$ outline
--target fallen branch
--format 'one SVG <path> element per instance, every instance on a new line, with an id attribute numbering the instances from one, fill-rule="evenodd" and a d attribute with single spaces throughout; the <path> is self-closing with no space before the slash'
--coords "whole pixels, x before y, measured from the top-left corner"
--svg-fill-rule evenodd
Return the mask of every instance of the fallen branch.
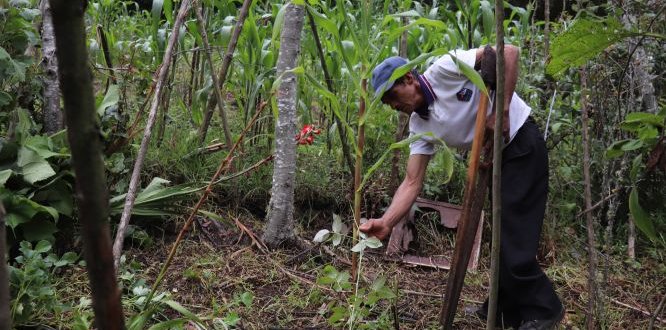
<path id="1" fill-rule="evenodd" d="M 235 217 L 233 217 L 233 219 L 236 225 L 240 230 L 244 232 L 249 236 L 255 246 L 256 245 L 262 252 L 266 253 L 268 250 L 264 243 L 258 238 L 257 238 L 255 234 Z"/>
<path id="2" fill-rule="evenodd" d="M 666 320 L 663 319 L 654 315 L 648 311 L 639 307 L 630 305 L 626 303 L 624 303 L 616 299 L 610 297 L 610 301 L 618 305 L 632 310 L 638 312 L 649 317 L 653 317 L 656 320 L 662 323 L 666 323 Z"/>
<path id="3" fill-rule="evenodd" d="M 577 214 L 577 218 L 585 214 L 594 210 L 610 199 L 616 195 L 621 191 L 622 191 L 622 188 L 616 188 L 607 196 L 605 197 L 601 200 L 596 203 L 592 206 L 587 209 L 582 211 Z"/>

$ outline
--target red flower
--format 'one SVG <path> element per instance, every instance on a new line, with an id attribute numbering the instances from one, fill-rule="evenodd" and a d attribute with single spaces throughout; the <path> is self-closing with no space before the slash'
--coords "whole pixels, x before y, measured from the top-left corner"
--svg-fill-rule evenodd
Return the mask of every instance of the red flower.
<path id="1" fill-rule="evenodd" d="M 316 129 L 314 125 L 309 124 L 305 124 L 299 133 L 299 134 L 296 135 L 295 139 L 299 145 L 303 145 L 307 144 L 309 145 L 313 143 L 315 136 L 321 133 L 321 129 Z"/>

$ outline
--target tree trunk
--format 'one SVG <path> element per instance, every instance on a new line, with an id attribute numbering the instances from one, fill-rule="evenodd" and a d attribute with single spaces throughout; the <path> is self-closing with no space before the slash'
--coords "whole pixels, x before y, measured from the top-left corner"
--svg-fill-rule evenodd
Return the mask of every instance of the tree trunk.
<path id="1" fill-rule="evenodd" d="M 142 167 L 147 151 L 156 117 L 162 94 L 163 86 L 167 79 L 175 45 L 178 39 L 179 32 L 189 8 L 190 4 L 190 0 L 183 0 L 180 5 L 179 12 L 174 25 L 163 59 L 158 75 L 154 94 L 151 107 L 141 143 L 134 166 L 119 226 L 116 235 L 113 248 L 114 265 L 118 269 L 124 241 L 124 237 L 131 214 L 132 209 L 135 201 L 137 188 L 140 182 L 140 176 Z"/>
<path id="2" fill-rule="evenodd" d="M 4 260 L 7 253 L 6 248 L 7 244 L 6 239 L 6 228 L 5 217 L 6 213 L 2 202 L 0 202 L 0 329 L 11 329 L 11 316 L 9 307 L 10 305 L 9 280 L 8 275 L 8 260 Z"/>
<path id="3" fill-rule="evenodd" d="M 586 327 L 589 330 L 595 329 L 596 323 L 595 316 L 597 297 L 596 277 L 598 261 L 597 260 L 597 251 L 593 216 L 591 212 L 586 212 L 586 222 L 588 246 L 588 298 Z M 581 89 L 582 134 L 583 154 L 583 167 L 584 189 L 585 209 L 591 209 L 592 205 L 591 196 L 590 165 L 590 147 L 588 127 L 588 105 L 587 74 L 585 68 L 580 69 Z"/>
<path id="4" fill-rule="evenodd" d="M 63 117 L 60 105 L 60 89 L 58 79 L 57 60 L 55 54 L 55 40 L 51 10 L 48 0 L 43 0 L 40 5 L 40 10 L 42 14 L 42 54 L 43 58 L 41 64 L 44 70 L 43 87 L 44 106 L 43 109 L 43 118 L 44 132 L 47 134 L 52 134 L 63 129 Z"/>
<path id="5" fill-rule="evenodd" d="M 218 88 L 222 89 L 226 79 L 228 69 L 231 63 L 238 39 L 241 32 L 250 7 L 253 1 L 251 0 L 244 0 L 243 4 L 240 10 L 231 38 L 224 56 L 222 66 L 218 78 L 220 84 Z M 204 142 L 206 137 L 208 128 L 213 111 L 217 104 L 217 99 L 211 95 L 209 95 L 206 111 L 202 125 L 199 132 L 200 143 Z M 227 148 L 230 148 L 232 142 L 231 135 L 228 129 L 225 113 L 221 109 L 220 114 L 223 126 Z"/>
<path id="6" fill-rule="evenodd" d="M 297 80 L 295 74 L 284 72 L 296 67 L 304 18 L 304 7 L 290 3 L 285 12 L 285 19 L 280 40 L 280 51 L 278 56 L 276 77 L 281 77 L 282 81 L 277 92 L 277 101 L 279 114 L 275 125 L 275 142 L 276 146 L 274 171 L 273 176 L 270 202 L 267 216 L 268 222 L 263 238 L 268 246 L 275 247 L 286 241 L 292 240 L 295 235 L 294 230 L 293 209 L 296 162 L 296 144 L 293 137 L 297 134 L 296 116 L 297 94 Z"/>
<path id="7" fill-rule="evenodd" d="M 87 1 L 59 0 L 51 0 L 56 40 L 56 49 L 60 79 L 64 100 L 68 139 L 71 150 L 71 157 L 76 179 L 76 197 L 84 246 L 84 256 L 87 266 L 92 296 L 96 327 L 100 329 L 125 329 L 119 290 L 116 283 L 111 247 L 109 223 L 109 200 L 102 152 L 103 146 L 101 140 L 93 93 L 92 76 L 88 63 L 84 17 Z"/>

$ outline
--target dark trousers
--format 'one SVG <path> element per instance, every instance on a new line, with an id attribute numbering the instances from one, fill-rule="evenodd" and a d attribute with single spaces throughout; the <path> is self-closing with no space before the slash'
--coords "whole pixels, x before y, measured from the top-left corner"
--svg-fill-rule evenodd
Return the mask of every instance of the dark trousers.
<path id="1" fill-rule="evenodd" d="M 501 187 L 502 199 L 501 240 L 500 249 L 498 315 L 498 325 L 518 327 L 521 322 L 538 319 L 548 319 L 554 317 L 561 311 L 562 305 L 550 281 L 540 268 L 536 258 L 545 211 L 548 191 L 548 155 L 543 137 L 533 119 L 529 117 L 509 145 L 503 149 Z M 487 311 L 487 300 L 482 307 Z"/>

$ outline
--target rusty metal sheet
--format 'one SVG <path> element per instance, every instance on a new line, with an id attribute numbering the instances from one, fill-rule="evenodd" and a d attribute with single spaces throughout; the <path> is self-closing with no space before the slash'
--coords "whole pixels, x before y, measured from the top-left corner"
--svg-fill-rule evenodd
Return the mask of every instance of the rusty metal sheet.
<path id="1" fill-rule="evenodd" d="M 406 254 L 410 244 L 415 238 L 414 209 L 412 209 L 407 216 L 400 221 L 393 229 L 386 250 L 386 254 L 392 256 L 402 256 L 402 262 L 413 265 L 437 268 L 440 269 L 450 269 L 451 261 L 449 258 L 437 256 L 419 256 Z M 414 204 L 421 209 L 432 209 L 440 212 L 440 222 L 445 228 L 452 229 L 456 229 L 459 223 L 462 207 L 457 205 L 436 201 L 421 198 L 417 198 Z M 472 253 L 467 268 L 472 271 L 477 269 L 482 235 L 483 220 L 481 220 L 478 225 L 472 249 Z"/>

